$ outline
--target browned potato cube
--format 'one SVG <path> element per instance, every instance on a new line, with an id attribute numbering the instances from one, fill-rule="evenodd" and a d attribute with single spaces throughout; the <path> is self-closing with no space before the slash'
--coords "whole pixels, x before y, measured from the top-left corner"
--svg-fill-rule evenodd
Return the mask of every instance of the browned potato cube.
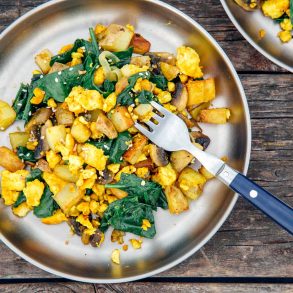
<path id="1" fill-rule="evenodd" d="M 14 133 L 9 133 L 10 143 L 14 151 L 15 150 L 17 149 L 17 147 L 21 146 L 25 147 L 29 139 L 30 135 L 29 133 L 25 132 L 12 132 Z"/>
<path id="2" fill-rule="evenodd" d="M 110 188 L 111 193 L 116 197 L 119 199 L 121 199 L 127 196 L 128 194 L 127 192 L 120 189 L 114 188 Z"/>
<path id="3" fill-rule="evenodd" d="M 57 123 L 60 125 L 71 126 L 73 124 L 74 120 L 74 114 L 68 110 L 61 107 L 58 107 L 55 114 L 56 116 Z"/>
<path id="4" fill-rule="evenodd" d="M 54 126 L 46 128 L 46 139 L 48 143 L 51 150 L 56 151 L 57 149 L 56 150 L 57 145 L 63 142 L 63 143 L 65 142 L 66 134 L 66 129 L 64 125 L 57 125 L 59 126 Z"/>
<path id="5" fill-rule="evenodd" d="M 189 152 L 182 150 L 178 151 L 176 151 L 171 153 L 170 160 L 172 165 L 175 170 L 179 173 L 186 167 L 190 164 L 193 158 L 193 157 Z"/>
<path id="6" fill-rule="evenodd" d="M 179 187 L 185 196 L 189 197 L 191 199 L 197 199 L 202 192 L 203 185 L 205 184 L 206 180 L 206 178 L 198 172 L 189 167 L 186 167 L 180 174 L 178 178 Z"/>
<path id="7" fill-rule="evenodd" d="M 70 67 L 68 65 L 57 62 L 56 61 L 50 69 L 49 73 L 52 73 L 61 71 L 66 69 Z"/>
<path id="8" fill-rule="evenodd" d="M 77 204 L 82 198 L 83 197 L 83 193 L 78 190 L 77 186 L 73 183 L 67 183 L 54 197 L 54 199 L 63 211 L 65 214 L 69 212 L 70 208 Z"/>
<path id="9" fill-rule="evenodd" d="M 9 104 L 5 102 L 0 100 L 0 131 L 5 130 L 15 121 L 16 115 L 16 114 L 14 110 Z"/>
<path id="10" fill-rule="evenodd" d="M 40 53 L 35 56 L 35 61 L 36 63 L 44 74 L 47 74 L 51 68 L 50 65 L 51 57 L 54 55 L 47 49 L 45 49 L 40 52 Z"/>
<path id="11" fill-rule="evenodd" d="M 130 46 L 133 46 L 134 50 L 134 53 L 140 54 L 144 54 L 150 51 L 151 43 L 144 38 L 139 34 L 135 33 L 131 41 Z"/>
<path id="12" fill-rule="evenodd" d="M 131 58 L 131 60 L 130 64 L 136 65 L 140 67 L 146 66 L 150 67 L 151 63 L 151 58 L 148 56 L 135 56 Z"/>
<path id="13" fill-rule="evenodd" d="M 117 96 L 127 87 L 129 83 L 128 84 L 128 79 L 127 77 L 123 77 L 116 83 L 115 88 L 115 93 Z"/>
<path id="14" fill-rule="evenodd" d="M 164 76 L 165 76 L 168 81 L 171 81 L 176 78 L 180 71 L 179 70 L 177 67 L 164 62 L 160 62 L 159 64 L 162 72 Z"/>
<path id="15" fill-rule="evenodd" d="M 198 118 L 200 122 L 210 123 L 217 124 L 225 124 L 228 120 L 230 117 L 230 110 L 226 108 L 217 108 L 213 109 L 209 109 L 201 110 L 199 114 L 199 118 Z"/>
<path id="16" fill-rule="evenodd" d="M 194 80 L 196 81 L 189 80 L 187 84 L 188 96 L 188 101 L 187 106 L 191 106 L 196 105 L 213 100 L 215 97 L 215 84 L 214 79 L 210 78 L 211 79 L 201 80 Z"/>
<path id="17" fill-rule="evenodd" d="M 180 189 L 173 185 L 171 186 L 167 186 L 164 191 L 165 191 L 166 196 L 170 213 L 174 214 L 178 214 L 188 209 L 189 208 L 189 204 L 187 199 L 183 194 Z"/>
<path id="18" fill-rule="evenodd" d="M 110 24 L 107 28 L 103 33 L 102 39 L 101 39 L 99 43 L 101 47 L 105 50 L 108 50 L 113 52 L 117 52 L 126 50 L 128 48 L 134 34 L 134 33 L 127 28 L 123 26 L 116 24 Z"/>
<path id="19" fill-rule="evenodd" d="M 11 172 L 15 172 L 24 168 L 25 165 L 24 164 L 13 151 L 3 146 L 4 147 L 0 147 L 0 166 L 1 166 Z"/>
<path id="20" fill-rule="evenodd" d="M 125 160 L 131 164 L 135 164 L 141 155 L 143 151 L 143 149 L 147 144 L 148 140 L 146 137 L 139 133 L 134 137 L 132 145 L 124 154 L 123 156 L 124 160 Z"/>
<path id="21" fill-rule="evenodd" d="M 115 127 L 118 132 L 122 132 L 126 130 L 134 125 L 134 123 L 126 107 L 124 106 L 118 106 L 120 107 L 116 107 L 111 114 L 110 120 L 112 121 Z"/>

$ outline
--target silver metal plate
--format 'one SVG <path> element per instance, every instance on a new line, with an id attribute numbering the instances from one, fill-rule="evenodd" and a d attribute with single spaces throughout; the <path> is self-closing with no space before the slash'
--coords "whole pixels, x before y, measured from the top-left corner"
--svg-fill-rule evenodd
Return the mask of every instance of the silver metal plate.
<path id="1" fill-rule="evenodd" d="M 194 47 L 200 55 L 206 77 L 215 77 L 217 94 L 214 106 L 229 106 L 232 111 L 231 123 L 226 125 L 203 125 L 204 132 L 212 138 L 212 143 L 208 150 L 219 157 L 228 156 L 233 167 L 246 173 L 250 154 L 251 134 L 249 112 L 244 92 L 238 77 L 230 61 L 214 39 L 198 24 L 184 14 L 168 5 L 158 1 L 109 0 L 105 1 L 98 0 L 51 1 L 33 10 L 18 20 L 0 36 L 0 97 L 10 102 L 14 98 L 21 81 L 29 82 L 32 70 L 36 68 L 33 56 L 42 49 L 48 48 L 55 53 L 64 44 L 71 43 L 77 38 L 88 38 L 88 28 L 98 23 L 108 24 L 112 23 L 133 24 L 138 32 L 151 41 L 153 51 L 164 51 L 175 52 L 177 47 L 183 44 Z M 172 267 L 190 256 L 206 243 L 220 227 L 231 211 L 237 199 L 235 195 L 216 179 L 207 183 L 202 196 L 198 200 L 191 203 L 189 211 L 178 216 L 170 215 L 168 211 L 159 210 L 155 216 L 156 220 L 157 234 L 154 240 L 144 239 L 142 249 L 134 251 L 130 245 L 128 252 L 121 252 L 121 265 L 112 264 L 110 258 L 113 249 L 121 247 L 109 241 L 111 230 L 107 234 L 105 243 L 98 249 L 83 245 L 79 237 L 71 235 L 67 224 L 55 226 L 46 226 L 31 214 L 22 220 L 12 215 L 11 209 L 0 204 L 0 239 L 19 255 L 40 268 L 60 276 L 81 281 L 106 283 L 135 280 L 156 274 Z M 0 135 L 1 145 L 9 145 L 8 134 L 22 124 L 18 123 Z M 132 238 L 134 235 L 127 235 L 126 240 Z"/>
<path id="2" fill-rule="evenodd" d="M 273 62 L 291 72 L 293 72 L 293 41 L 284 44 L 280 40 L 277 35 L 279 31 L 281 31 L 279 24 L 268 17 L 265 17 L 260 9 L 252 12 L 246 11 L 240 7 L 232 0 L 220 0 L 223 6 L 230 19 L 238 30 L 249 43 L 262 54 Z M 266 33 L 265 37 L 261 39 L 259 37 L 259 32 L 261 29 L 265 29 Z M 241 53 L 238 57 L 241 58 Z"/>

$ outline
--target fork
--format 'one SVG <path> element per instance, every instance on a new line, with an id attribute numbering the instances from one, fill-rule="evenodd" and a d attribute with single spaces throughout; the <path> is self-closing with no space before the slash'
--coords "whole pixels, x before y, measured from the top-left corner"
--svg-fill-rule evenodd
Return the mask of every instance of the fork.
<path id="1" fill-rule="evenodd" d="M 223 161 L 216 157 L 199 149 L 192 144 L 190 139 L 188 130 L 183 120 L 157 103 L 152 101 L 149 103 L 161 114 L 153 113 L 152 119 L 156 120 L 156 123 L 150 120 L 147 122 L 143 122 L 150 128 L 148 129 L 138 122 L 134 123 L 136 128 L 158 146 L 168 151 L 186 150 L 196 158 L 207 170 L 221 181 L 227 186 L 239 194 L 267 215 L 290 233 L 293 234 L 293 209 L 264 189 L 240 173 L 229 166 Z"/>

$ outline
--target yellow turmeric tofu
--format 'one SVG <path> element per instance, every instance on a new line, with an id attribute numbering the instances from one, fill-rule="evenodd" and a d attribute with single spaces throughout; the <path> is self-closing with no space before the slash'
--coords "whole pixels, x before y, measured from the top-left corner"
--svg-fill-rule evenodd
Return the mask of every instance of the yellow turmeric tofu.
<path id="1" fill-rule="evenodd" d="M 24 194 L 26 197 L 28 206 L 33 207 L 37 206 L 40 204 L 40 200 L 43 194 L 44 190 L 44 183 L 40 182 L 38 179 L 34 179 L 36 180 L 27 183 L 25 188 L 23 190 Z"/>
<path id="2" fill-rule="evenodd" d="M 63 222 L 67 221 L 67 218 L 63 212 L 59 209 L 60 210 L 55 211 L 53 215 L 49 217 L 43 218 L 42 219 L 42 223 L 49 225 L 54 225 L 59 224 Z"/>

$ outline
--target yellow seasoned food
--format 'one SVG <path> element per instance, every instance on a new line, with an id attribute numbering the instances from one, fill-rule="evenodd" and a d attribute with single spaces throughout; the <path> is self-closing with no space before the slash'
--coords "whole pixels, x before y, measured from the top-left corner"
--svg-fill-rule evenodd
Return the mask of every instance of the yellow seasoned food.
<path id="1" fill-rule="evenodd" d="M 175 170 L 173 168 L 171 164 L 166 165 L 168 166 L 162 167 L 158 167 L 157 172 L 156 174 L 152 176 L 152 180 L 158 183 L 164 187 L 172 185 L 176 180 L 177 178 L 177 174 Z"/>
<path id="2" fill-rule="evenodd" d="M 182 46 L 177 49 L 177 62 L 176 64 L 180 71 L 182 73 L 188 76 L 195 78 L 201 78 L 203 75 L 200 65 L 200 60 L 199 56 L 195 50 L 189 47 L 183 46 Z"/>
<path id="3" fill-rule="evenodd" d="M 103 150 L 101 149 L 99 149 L 94 146 L 90 144 L 86 144 L 82 146 L 82 152 L 80 153 L 80 157 L 82 157 L 84 159 L 85 163 L 95 168 L 99 171 L 103 171 L 106 168 L 107 156 L 105 156 Z"/>
<path id="4" fill-rule="evenodd" d="M 9 104 L 5 102 L 0 100 L 0 131 L 6 130 L 15 120 L 16 116 L 16 114 L 14 110 Z"/>
<path id="5" fill-rule="evenodd" d="M 280 17 L 289 9 L 290 1 L 288 0 L 266 0 L 262 5 L 262 10 L 264 14 L 265 15 L 270 17 L 273 19 L 279 18 Z"/>
<path id="6" fill-rule="evenodd" d="M 60 210 L 55 211 L 53 215 L 49 217 L 43 218 L 42 219 L 42 223 L 49 225 L 54 225 L 59 224 L 63 222 L 67 221 L 67 218 L 63 212 L 59 209 Z"/>
<path id="7" fill-rule="evenodd" d="M 39 205 L 40 204 L 40 200 L 43 194 L 44 190 L 44 183 L 40 182 L 38 179 L 34 179 L 36 180 L 27 183 L 25 189 L 24 187 L 23 192 L 26 198 L 26 201 L 29 207 L 35 207 Z"/>
<path id="8" fill-rule="evenodd" d="M 14 207 L 12 208 L 13 214 L 21 218 L 26 216 L 31 210 L 31 207 L 25 202 L 24 202 L 19 205 L 20 206 Z"/>

